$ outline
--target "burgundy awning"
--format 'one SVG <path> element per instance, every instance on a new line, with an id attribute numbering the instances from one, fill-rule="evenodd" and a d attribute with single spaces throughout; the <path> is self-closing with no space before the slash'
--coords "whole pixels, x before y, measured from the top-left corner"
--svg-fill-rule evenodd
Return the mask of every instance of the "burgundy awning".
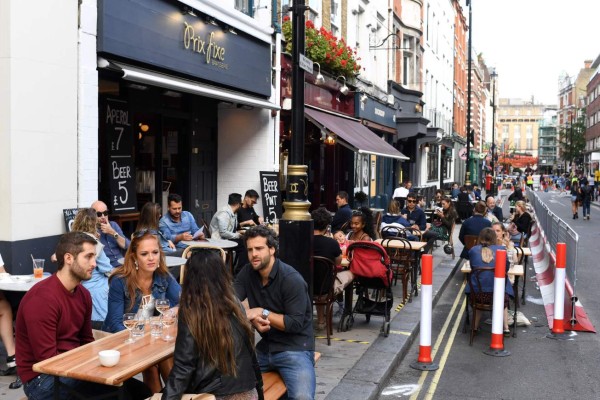
<path id="1" fill-rule="evenodd" d="M 400 159 L 401 160 L 410 160 L 404 155 L 355 119 L 335 115 L 305 107 L 305 113 L 308 119 L 317 125 L 332 132 L 340 139 L 347 143 L 349 148 L 356 152 L 364 154 L 372 154 L 378 156 Z"/>

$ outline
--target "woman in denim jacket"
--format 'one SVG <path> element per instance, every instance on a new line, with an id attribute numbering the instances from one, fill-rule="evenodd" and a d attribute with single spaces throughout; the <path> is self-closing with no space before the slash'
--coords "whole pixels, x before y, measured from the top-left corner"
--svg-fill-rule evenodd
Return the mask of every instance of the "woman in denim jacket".
<path id="1" fill-rule="evenodd" d="M 124 330 L 123 319 L 123 314 L 142 312 L 145 319 L 155 314 L 154 305 L 154 299 L 169 299 L 171 307 L 178 305 L 181 287 L 169 272 L 166 266 L 165 257 L 160 245 L 157 231 L 149 230 L 143 230 L 134 233 L 133 238 L 125 256 L 124 264 L 113 271 L 109 280 L 108 312 L 102 329 L 109 332 L 116 332 Z M 143 372 L 145 384 L 156 393 L 161 390 L 157 367 L 153 367 Z M 161 374 L 166 378 L 172 366 L 172 358 L 159 363 Z M 144 309 L 140 310 L 140 304 L 144 304 Z"/>

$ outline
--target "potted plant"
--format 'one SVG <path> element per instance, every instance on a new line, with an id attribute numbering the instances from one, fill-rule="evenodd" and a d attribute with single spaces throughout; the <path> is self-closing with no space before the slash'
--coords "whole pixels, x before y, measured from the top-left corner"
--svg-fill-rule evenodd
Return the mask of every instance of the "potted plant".
<path id="1" fill-rule="evenodd" d="M 335 76 L 343 76 L 350 81 L 360 72 L 360 66 L 358 63 L 360 57 L 356 58 L 357 51 L 348 46 L 343 38 L 338 38 L 325 28 L 316 29 L 313 22 L 309 20 L 305 24 L 305 55 L 313 61 L 319 63 L 322 69 L 328 71 Z M 286 52 L 292 54 L 292 24 L 289 15 L 283 18 L 282 30 L 283 36 L 286 43 L 285 48 Z"/>
<path id="2" fill-rule="evenodd" d="M 357 209 L 364 206 L 368 207 L 369 206 L 368 201 L 368 197 L 366 193 L 362 191 L 359 191 L 354 194 L 354 208 Z"/>

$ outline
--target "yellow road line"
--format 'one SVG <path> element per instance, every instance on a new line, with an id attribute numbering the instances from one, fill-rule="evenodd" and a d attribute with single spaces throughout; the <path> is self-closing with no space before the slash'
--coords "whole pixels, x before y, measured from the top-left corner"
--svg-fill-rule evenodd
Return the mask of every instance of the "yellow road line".
<path id="1" fill-rule="evenodd" d="M 357 340 L 349 339 L 338 338 L 330 337 L 331 341 L 345 342 L 363 344 L 370 344 L 370 342 L 366 341 Z M 315 336 L 315 339 L 325 339 L 326 341 L 327 337 L 325 336 Z"/>
<path id="2" fill-rule="evenodd" d="M 463 314 L 465 309 L 461 307 L 458 315 L 451 332 L 448 340 L 446 343 L 445 348 L 439 363 L 439 369 L 435 371 L 434 376 L 428 389 L 424 400 L 429 400 L 433 398 L 442 373 L 443 371 L 451 349 L 462 319 Z"/>
<path id="3" fill-rule="evenodd" d="M 440 332 L 432 350 L 432 359 L 434 359 L 445 335 L 445 333 L 451 321 L 455 311 L 462 299 L 463 293 L 465 286 L 465 282 L 463 281 L 456 298 L 445 322 Z M 417 399 L 429 371 L 423 371 L 419 379 L 418 384 L 419 389 L 410 397 L 410 400 L 415 400 Z M 462 303 L 460 306 L 462 307 Z"/>

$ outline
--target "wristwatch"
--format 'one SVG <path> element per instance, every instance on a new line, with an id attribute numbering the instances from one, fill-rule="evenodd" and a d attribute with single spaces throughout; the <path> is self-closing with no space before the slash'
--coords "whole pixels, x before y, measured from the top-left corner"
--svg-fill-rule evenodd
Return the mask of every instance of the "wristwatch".
<path id="1" fill-rule="evenodd" d="M 263 309 L 262 313 L 261 315 L 263 319 L 268 319 L 268 317 L 270 313 L 271 312 L 267 309 Z"/>
<path id="2" fill-rule="evenodd" d="M 117 239 L 119 238 L 119 235 L 116 231 L 113 236 L 116 240 Z"/>

